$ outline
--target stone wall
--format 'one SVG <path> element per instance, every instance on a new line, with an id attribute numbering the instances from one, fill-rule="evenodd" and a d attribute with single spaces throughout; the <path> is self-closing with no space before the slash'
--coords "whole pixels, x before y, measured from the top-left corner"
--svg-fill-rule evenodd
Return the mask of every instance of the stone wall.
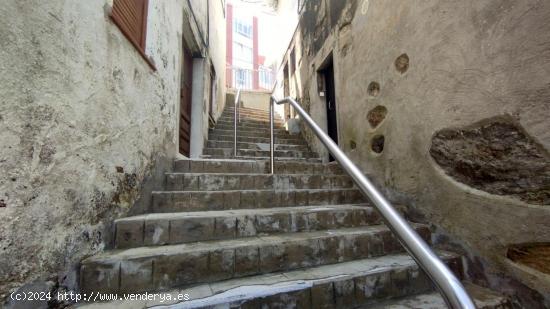
<path id="1" fill-rule="evenodd" d="M 406 202 L 442 233 L 459 243 L 479 265 L 488 284 L 513 294 L 517 293 L 499 278 L 510 278 L 537 290 L 548 297 L 550 290 L 538 274 L 520 269 L 506 258 L 507 247 L 512 244 L 539 242 L 550 240 L 550 208 L 548 204 L 550 129 L 550 35 L 550 3 L 543 1 L 498 1 L 431 1 L 325 0 L 307 2 L 291 47 L 296 46 L 297 73 L 289 82 L 300 87 L 292 92 L 322 127 L 326 128 L 325 98 L 320 95 L 318 72 L 331 56 L 334 63 L 340 145 L 352 159 L 397 201 Z M 502 132 L 475 134 L 465 141 L 461 137 L 484 129 L 475 126 L 495 119 L 506 119 Z M 493 164 L 481 177 L 469 177 L 472 173 L 456 171 L 456 164 L 461 161 L 476 168 Z M 302 129 L 314 150 L 329 157 L 324 148 L 306 127 Z M 278 94 L 282 93 L 282 75 L 280 70 Z"/>
<path id="2" fill-rule="evenodd" d="M 157 70 L 152 69 L 109 18 L 112 0 L 94 1 L 31 0 L 27 1 L 7 0 L 0 8 L 0 139 L 2 143 L 0 156 L 0 298 L 25 284 L 31 288 L 50 289 L 60 285 L 74 288 L 76 283 L 75 270 L 81 259 L 103 249 L 109 243 L 107 231 L 112 219 L 126 214 L 143 192 L 141 187 L 154 188 L 147 180 L 162 173 L 162 168 L 169 168 L 176 153 L 177 120 L 180 92 L 182 29 L 182 2 L 173 0 L 150 0 L 146 52 L 154 61 Z"/>

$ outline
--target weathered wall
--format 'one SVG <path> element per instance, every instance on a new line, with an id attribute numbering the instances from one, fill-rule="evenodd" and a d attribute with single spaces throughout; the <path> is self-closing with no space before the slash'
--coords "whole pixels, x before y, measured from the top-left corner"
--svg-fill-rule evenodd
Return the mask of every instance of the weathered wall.
<path id="1" fill-rule="evenodd" d="M 215 120 L 219 117 L 225 105 L 225 54 L 226 50 L 225 31 L 225 8 L 222 1 L 207 1 L 191 0 L 184 3 L 184 14 L 189 26 L 184 25 L 184 38 L 187 34 L 187 45 L 191 48 L 194 58 L 194 72 L 191 119 L 191 157 L 198 157 L 202 154 L 208 135 L 210 113 Z M 210 97 L 215 96 L 211 112 L 210 108 Z M 211 76 L 215 76 L 215 82 L 211 84 Z"/>
<path id="2" fill-rule="evenodd" d="M 75 284 L 74 271 L 79 260 L 105 247 L 104 233 L 113 218 L 124 215 L 138 197 L 139 189 L 147 178 L 152 178 L 154 166 L 167 166 L 175 152 L 177 112 L 181 63 L 182 29 L 182 2 L 174 0 L 150 0 L 147 42 L 147 53 L 153 58 L 157 70 L 153 71 L 108 17 L 112 0 L 94 1 L 33 0 L 23 1 L 9 0 L 3 2 L 0 11 L 0 139 L 2 143 L 0 154 L 0 292 L 1 299 L 8 292 L 34 280 L 47 280 L 71 287 Z"/>
<path id="3" fill-rule="evenodd" d="M 303 55 L 298 62 L 298 82 L 303 93 L 296 93 L 315 119 L 326 128 L 325 100 L 318 95 L 317 72 L 331 53 L 334 59 L 340 145 L 362 169 L 390 192 L 396 192 L 439 228 L 470 250 L 471 254 L 483 261 L 488 278 L 504 273 L 547 295 L 550 291 L 547 278 L 546 286 L 536 283 L 542 277 L 520 271 L 505 258 L 507 245 L 518 243 L 548 241 L 550 237 L 550 208 L 545 197 L 549 189 L 550 170 L 548 152 L 550 145 L 550 33 L 550 2 L 525 0 L 446 1 L 353 0 L 349 1 L 325 0 L 307 2 L 295 39 L 302 41 Z M 468 152 L 459 161 L 468 155 L 505 158 L 492 166 L 495 170 L 482 175 L 473 181 L 496 182 L 508 169 L 518 177 L 511 177 L 511 186 L 523 187 L 532 172 L 537 178 L 528 185 L 537 186 L 536 204 L 528 198 L 520 199 L 513 192 L 503 195 L 497 190 L 484 191 L 483 186 L 473 185 L 449 174 L 431 157 L 432 138 L 446 128 L 466 132 L 475 124 L 486 122 L 496 117 L 515 127 L 477 143 L 448 142 L 444 147 L 465 147 L 449 153 Z M 324 149 L 306 128 L 305 133 L 315 151 L 326 154 Z M 518 134 L 522 133 L 526 138 L 512 138 L 507 142 L 507 136 Z M 491 285 L 505 288 L 501 281 L 491 281 Z M 524 160 L 526 152 L 537 160 Z M 519 173 L 513 165 L 527 168 Z M 467 146 L 477 150 L 469 154 Z M 500 147 L 493 137 L 505 144 Z M 477 166 L 468 161 L 465 166 Z"/>

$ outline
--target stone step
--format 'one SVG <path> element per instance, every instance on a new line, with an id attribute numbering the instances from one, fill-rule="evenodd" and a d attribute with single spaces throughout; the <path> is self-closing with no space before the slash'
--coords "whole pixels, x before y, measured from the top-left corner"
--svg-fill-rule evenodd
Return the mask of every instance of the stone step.
<path id="1" fill-rule="evenodd" d="M 265 130 L 238 130 L 237 135 L 238 137 L 242 136 L 249 137 L 255 137 L 270 138 L 270 133 L 269 128 Z M 293 135 L 286 131 L 281 130 L 277 130 L 274 132 L 274 136 L 276 143 L 280 143 L 277 139 L 291 139 L 296 138 L 294 139 L 303 138 L 298 134 Z M 211 134 L 216 135 L 225 135 L 234 136 L 234 131 L 232 128 L 227 130 L 214 128 L 209 130 L 209 137 Z"/>
<path id="2" fill-rule="evenodd" d="M 242 118 L 239 124 L 239 125 L 246 126 L 252 126 L 269 127 L 270 123 L 269 119 L 267 121 L 251 119 L 247 118 L 246 119 Z M 216 121 L 216 125 L 234 126 L 234 121 L 233 116 L 229 117 L 221 117 Z M 279 126 L 282 128 L 284 127 L 284 122 L 281 120 L 275 119 L 274 124 L 274 125 Z"/>
<path id="3" fill-rule="evenodd" d="M 262 126 L 240 125 L 237 127 L 238 133 L 241 132 L 259 131 L 260 132 L 270 132 L 270 128 L 269 124 Z M 213 130 L 229 130 L 234 131 L 234 125 L 232 124 L 228 125 L 220 124 L 216 124 Z M 281 126 L 277 126 L 279 127 L 274 127 L 274 133 L 277 134 L 282 134 L 287 133 L 286 129 Z"/>
<path id="4" fill-rule="evenodd" d="M 238 142 L 237 145 L 238 149 L 264 150 L 268 151 L 270 148 L 270 143 L 254 143 Z M 234 143 L 233 139 L 225 141 L 221 140 L 208 140 L 206 148 L 234 148 Z M 292 150 L 296 151 L 309 152 L 309 148 L 305 145 L 293 144 L 274 144 L 275 150 Z"/>
<path id="5" fill-rule="evenodd" d="M 320 158 L 316 153 L 308 151 L 305 152 L 293 150 L 274 150 L 274 156 L 279 158 L 281 157 L 301 159 Z M 203 155 L 218 157 L 224 157 L 228 158 L 233 156 L 234 152 L 233 148 L 208 148 L 208 147 L 203 150 Z M 237 156 L 242 157 L 266 157 L 266 158 L 270 156 L 270 152 L 269 150 L 239 149 L 237 149 Z"/>
<path id="6" fill-rule="evenodd" d="M 274 157 L 275 161 L 278 162 L 285 162 L 289 161 L 294 162 L 321 163 L 323 161 L 319 158 L 306 158 L 286 157 Z M 269 157 L 246 156 L 237 156 L 239 157 L 234 157 L 235 159 L 246 160 L 254 160 L 269 161 Z M 233 158 L 232 156 L 218 155 L 201 155 L 201 158 L 205 159 L 209 159 L 213 160 L 218 159 L 229 159 Z"/>
<path id="7" fill-rule="evenodd" d="M 183 160 L 176 160 L 174 168 L 175 172 L 188 173 L 266 173 L 267 165 L 265 161 L 251 160 L 239 160 L 233 159 L 229 160 L 217 159 L 213 160 L 207 159 L 185 159 Z"/>
<path id="8" fill-rule="evenodd" d="M 278 190 L 301 189 L 333 189 L 352 188 L 354 185 L 353 180 L 348 175 L 331 175 L 309 174 L 260 174 L 212 173 L 207 174 L 199 173 L 167 173 L 165 190 L 170 191 L 206 191 L 229 190 L 263 190 L 267 189 Z"/>
<path id="9" fill-rule="evenodd" d="M 362 194 L 356 189 L 297 189 L 284 191 L 268 190 L 235 190 L 213 191 L 154 191 L 152 195 L 152 207 L 151 212 L 158 213 L 162 213 L 186 211 L 207 211 L 241 209 L 250 209 L 280 207 L 295 206 L 306 206 L 352 204 L 365 203 L 366 201 Z"/>
<path id="10" fill-rule="evenodd" d="M 262 116 L 269 117 L 269 113 L 270 114 L 268 110 L 264 110 L 240 107 L 237 112 L 243 115 Z M 225 108 L 224 109 L 223 114 L 232 115 L 234 114 L 234 107 L 229 107 L 229 106 Z M 275 116 L 280 118 L 280 117 L 276 112 Z"/>
<path id="11" fill-rule="evenodd" d="M 202 241 L 230 239 L 297 232 L 306 232 L 342 228 L 347 228 L 381 224 L 381 217 L 372 207 L 365 205 L 344 205 L 288 207 L 263 209 L 197 212 L 150 214 L 136 216 L 115 220 L 115 248 L 121 249 L 147 246 L 170 245 Z"/>
<path id="12" fill-rule="evenodd" d="M 430 280 L 418 267 L 412 258 L 406 254 L 389 255 L 297 270 L 232 279 L 166 291 L 172 300 L 119 300 L 106 303 L 86 304 L 79 308 L 86 309 L 129 308 L 151 308 L 157 306 L 175 306 L 170 308 L 194 309 L 199 308 L 284 308 L 317 309 L 327 308 L 334 309 L 349 309 L 366 304 L 386 301 L 390 297 L 401 297 L 429 292 L 433 290 Z M 451 252 L 435 251 L 439 256 L 458 276 L 462 274 L 460 256 Z M 189 295 L 189 300 L 178 300 L 178 295 Z M 421 305 L 414 308 L 426 308 Z"/>
<path id="13" fill-rule="evenodd" d="M 274 173 L 277 174 L 331 174 L 342 175 L 346 174 L 342 168 L 338 163 L 334 162 L 327 164 L 312 162 L 285 161 L 284 161 L 274 161 Z M 265 172 L 269 172 L 269 165 L 265 165 Z"/>
<path id="14" fill-rule="evenodd" d="M 175 161 L 175 172 L 184 173 L 269 173 L 269 165 L 267 160 L 250 160 L 220 159 L 185 159 Z M 335 163 L 331 163 L 327 164 L 312 162 L 284 161 L 276 161 L 274 165 L 275 174 L 311 174 L 334 175 L 344 175 L 345 173 L 341 167 Z"/>
<path id="15" fill-rule="evenodd" d="M 298 135 L 292 135 L 287 138 L 277 138 L 274 142 L 277 144 L 306 145 L 306 142 Z M 256 143 L 260 143 L 269 144 L 270 142 L 270 137 L 256 137 L 244 136 L 238 135 L 238 142 Z M 217 140 L 234 142 L 234 134 L 233 132 L 230 134 L 221 134 L 215 133 L 217 134 L 210 133 L 208 137 L 208 141 L 215 141 Z"/>
<path id="16" fill-rule="evenodd" d="M 131 293 L 147 291 L 155 291 L 171 288 L 256 275 L 331 264 L 402 252 L 403 248 L 387 227 L 381 225 L 356 228 L 250 237 L 234 240 L 214 241 L 153 247 L 145 247 L 108 251 L 86 259 L 82 263 L 80 274 L 81 290 L 85 293 Z M 426 239 L 430 239 L 430 230 L 425 226 L 414 224 L 414 228 Z"/>
<path id="17" fill-rule="evenodd" d="M 448 307 L 441 295 L 437 292 L 429 292 L 421 294 L 409 296 L 403 298 L 384 301 L 370 306 L 362 306 L 357 309 L 384 309 L 388 308 L 405 309 L 414 309 L 418 308 L 433 309 L 447 309 Z M 465 288 L 473 299 L 477 308 L 484 309 L 510 309 L 514 308 L 511 302 L 507 297 L 488 289 L 469 283 L 464 283 Z"/>

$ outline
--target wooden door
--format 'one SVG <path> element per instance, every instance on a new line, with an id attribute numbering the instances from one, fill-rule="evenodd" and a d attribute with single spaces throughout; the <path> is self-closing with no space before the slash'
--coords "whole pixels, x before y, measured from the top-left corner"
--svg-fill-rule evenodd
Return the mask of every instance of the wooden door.
<path id="1" fill-rule="evenodd" d="M 183 62 L 180 97 L 180 114 L 179 137 L 179 152 L 184 155 L 189 157 L 190 153 L 191 123 L 191 108 L 192 88 L 193 66 L 193 59 L 188 48 L 184 44 L 183 51 Z"/>

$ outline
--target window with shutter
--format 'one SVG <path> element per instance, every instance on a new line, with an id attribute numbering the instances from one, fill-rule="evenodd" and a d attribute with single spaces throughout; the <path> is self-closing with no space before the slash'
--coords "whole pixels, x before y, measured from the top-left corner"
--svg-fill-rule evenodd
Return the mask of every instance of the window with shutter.
<path id="1" fill-rule="evenodd" d="M 143 57 L 149 62 L 150 61 L 145 54 L 145 47 L 147 27 L 147 22 L 148 0 L 113 0 L 113 4 L 111 13 L 111 17 L 115 24 L 119 27 L 122 32 L 138 50 Z"/>

